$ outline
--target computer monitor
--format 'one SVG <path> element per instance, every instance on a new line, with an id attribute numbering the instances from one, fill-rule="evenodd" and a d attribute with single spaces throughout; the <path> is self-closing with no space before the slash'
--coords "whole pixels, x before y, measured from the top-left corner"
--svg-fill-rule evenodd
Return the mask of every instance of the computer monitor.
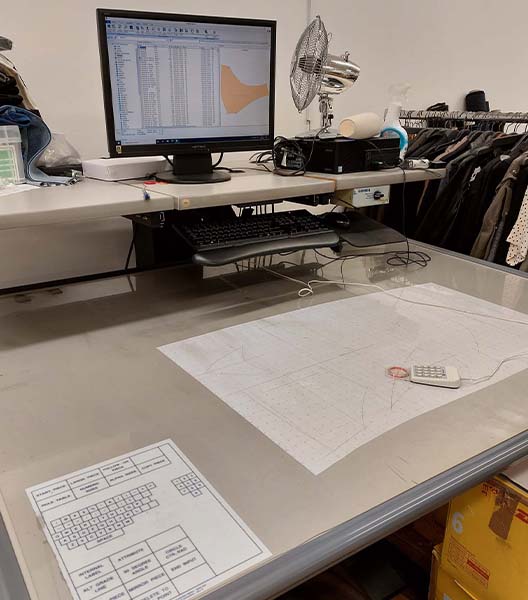
<path id="1" fill-rule="evenodd" d="M 98 9 L 97 16 L 108 146 L 111 157 L 173 155 L 173 170 L 157 175 L 160 180 L 174 182 L 199 183 L 228 180 L 229 174 L 213 170 L 211 152 L 271 149 L 274 137 L 275 21 Z"/>

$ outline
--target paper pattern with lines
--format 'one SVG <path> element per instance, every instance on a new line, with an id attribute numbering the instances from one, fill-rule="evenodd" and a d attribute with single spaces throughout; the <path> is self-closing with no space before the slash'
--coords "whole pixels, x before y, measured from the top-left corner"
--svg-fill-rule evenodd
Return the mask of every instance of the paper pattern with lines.
<path id="1" fill-rule="evenodd" d="M 174 443 L 166 440 L 30 488 L 26 491 L 60 566 L 61 571 L 75 600 L 187 600 L 219 584 L 270 556 L 269 551 Z"/>
<path id="2" fill-rule="evenodd" d="M 224 329 L 164 346 L 159 349 L 312 472 L 318 474 L 363 444 L 412 418 L 439 407 L 526 368 L 528 357 L 504 364 L 493 378 L 479 384 L 464 382 L 460 390 L 445 389 L 392 380 L 385 375 L 385 368 L 396 365 L 428 364 L 453 365 L 459 368 L 462 377 L 475 379 L 491 374 L 502 359 L 528 350 L 528 316 L 435 284 L 426 284 L 392 290 L 390 294 L 372 293 L 318 305 Z M 409 303 L 393 296 L 401 296 L 410 301 L 430 303 L 493 316 L 524 321 L 526 325 Z"/>

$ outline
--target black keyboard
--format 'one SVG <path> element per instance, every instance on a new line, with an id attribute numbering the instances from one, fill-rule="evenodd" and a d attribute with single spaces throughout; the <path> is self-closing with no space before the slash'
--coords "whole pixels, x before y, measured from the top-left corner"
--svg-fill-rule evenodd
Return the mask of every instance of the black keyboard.
<path id="1" fill-rule="evenodd" d="M 255 215 L 216 220 L 209 220 L 203 219 L 185 223 L 178 223 L 173 226 L 196 252 L 228 248 L 266 241 L 281 240 L 334 232 L 321 219 L 305 210 L 296 210 L 271 214 Z"/>
<path id="2" fill-rule="evenodd" d="M 339 236 L 321 219 L 305 210 L 300 210 L 238 217 L 233 213 L 220 215 L 212 211 L 205 210 L 193 215 L 184 215 L 172 226 L 194 251 L 193 262 L 206 266 L 220 266 L 248 258 L 304 249 L 333 247 L 339 243 Z"/>

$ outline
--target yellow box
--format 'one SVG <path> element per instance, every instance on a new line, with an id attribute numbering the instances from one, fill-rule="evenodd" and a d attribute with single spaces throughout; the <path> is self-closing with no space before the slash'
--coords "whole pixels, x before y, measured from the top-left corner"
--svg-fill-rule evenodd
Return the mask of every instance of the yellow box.
<path id="1" fill-rule="evenodd" d="M 435 594 L 432 598 L 432 600 L 482 600 L 481 598 L 463 588 L 459 582 L 449 576 L 445 570 L 440 566 L 438 573 L 436 589 Z"/>
<path id="2" fill-rule="evenodd" d="M 441 554 L 441 568 L 462 588 L 480 600 L 517 600 L 528 599 L 528 491 L 502 476 L 497 476 L 459 496 L 451 501 L 444 541 Z"/>
<path id="3" fill-rule="evenodd" d="M 433 551 L 433 556 L 431 570 L 431 576 L 428 600 L 479 600 L 481 599 L 466 590 L 442 568 L 440 561 L 441 549 L 442 545 L 437 545 Z"/>

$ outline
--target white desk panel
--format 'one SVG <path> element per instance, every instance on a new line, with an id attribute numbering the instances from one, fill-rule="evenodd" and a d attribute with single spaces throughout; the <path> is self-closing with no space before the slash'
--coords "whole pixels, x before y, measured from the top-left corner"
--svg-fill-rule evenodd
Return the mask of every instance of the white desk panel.
<path id="1" fill-rule="evenodd" d="M 389 185 L 401 183 L 405 180 L 407 183 L 442 178 L 445 176 L 445 169 L 425 170 L 403 170 L 398 168 L 384 170 L 342 174 L 343 175 L 325 174 L 324 176 L 335 181 L 336 187 L 336 191 L 375 186 Z"/>
<path id="2" fill-rule="evenodd" d="M 41 187 L 35 190 L 30 189 L 12 194 L 0 196 L 0 229 L 5 229 L 55 223 L 61 223 L 165 210 L 174 209 L 174 199 L 168 195 L 158 193 L 148 188 L 151 200 L 144 200 L 143 189 L 118 183 L 93 180 L 83 180 L 71 186 L 59 186 Z"/>
<path id="3" fill-rule="evenodd" d="M 339 175 L 310 173 L 304 176 L 284 177 L 257 170 L 244 164 L 238 166 L 247 170 L 243 173 L 233 174 L 231 181 L 211 184 L 165 184 L 161 183 L 145 186 L 151 197 L 148 201 L 143 198 L 143 184 L 140 180 L 129 184 L 91 180 L 84 180 L 72 186 L 62 186 L 46 187 L 0 196 L 0 229 L 4 229 L 80 221 L 139 213 L 144 213 L 175 209 L 181 210 L 285 200 L 301 196 L 328 193 L 335 191 L 367 186 L 401 183 L 404 177 L 400 169 Z M 407 182 L 443 177 L 444 170 L 432 171 L 406 171 L 405 177 Z"/>
<path id="4" fill-rule="evenodd" d="M 292 198 L 299 196 L 333 192 L 335 187 L 333 181 L 316 176 L 310 177 L 302 176 L 282 177 L 271 173 L 248 170 L 244 173 L 234 173 L 231 180 L 226 182 L 199 185 L 187 184 L 158 184 L 150 187 L 154 190 L 169 194 L 175 197 L 176 201 L 175 206 L 176 210 L 184 210 L 236 204 L 247 204 Z"/>

